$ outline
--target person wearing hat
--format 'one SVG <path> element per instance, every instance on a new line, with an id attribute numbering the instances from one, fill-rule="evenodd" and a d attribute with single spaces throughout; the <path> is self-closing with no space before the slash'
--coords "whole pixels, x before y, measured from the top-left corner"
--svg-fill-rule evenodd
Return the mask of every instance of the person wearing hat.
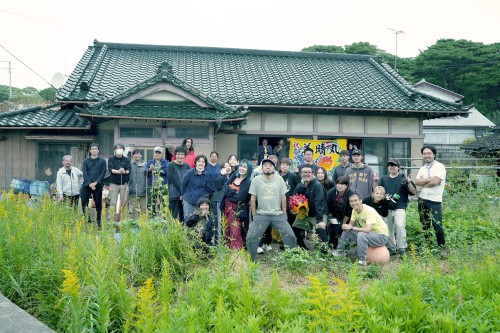
<path id="1" fill-rule="evenodd" d="M 271 226 L 280 233 L 283 242 L 286 248 L 292 248 L 296 246 L 296 239 L 292 230 L 287 221 L 287 206 L 286 195 L 287 189 L 282 177 L 275 174 L 275 163 L 269 159 L 263 159 L 262 164 L 263 174 L 255 177 L 252 181 L 248 192 L 251 196 L 250 201 L 251 212 L 253 217 L 246 239 L 246 246 L 252 261 L 256 260 L 258 246 L 261 239 L 268 226 Z"/>
<path id="2" fill-rule="evenodd" d="M 345 176 L 349 177 L 350 188 L 354 193 L 358 193 L 362 199 L 372 194 L 374 187 L 378 185 L 378 175 L 374 173 L 372 168 L 367 165 L 368 164 L 362 162 L 363 156 L 362 150 L 358 149 L 354 149 L 352 152 L 352 156 L 354 163 L 346 169 Z"/>
<path id="3" fill-rule="evenodd" d="M 167 168 L 168 166 L 168 161 L 163 158 L 163 148 L 159 146 L 154 148 L 154 154 L 153 159 L 148 161 L 146 165 L 145 173 L 147 177 L 148 192 L 148 203 L 152 209 L 154 214 L 158 212 L 163 201 L 163 194 L 167 194 L 167 186 L 164 186 L 167 184 L 168 180 L 167 176 L 168 172 Z"/>
<path id="4" fill-rule="evenodd" d="M 420 168 L 416 178 L 416 185 L 421 186 L 422 188 L 419 196 L 418 207 L 420 219 L 424 229 L 426 239 L 429 240 L 430 234 L 428 232 L 432 223 L 432 225 L 436 233 L 437 242 L 439 246 L 445 247 L 445 236 L 442 224 L 442 202 L 446 176 L 446 170 L 444 165 L 436 160 L 436 149 L 434 146 L 424 145 L 421 150 L 425 165 Z"/>
<path id="5" fill-rule="evenodd" d="M 82 168 L 83 176 L 83 182 L 80 193 L 83 213 L 85 216 L 88 203 L 89 205 L 90 196 L 92 196 L 96 209 L 96 214 L 98 229 L 102 228 L 101 227 L 102 201 L 102 195 L 104 179 L 106 174 L 106 161 L 99 154 L 99 147 L 97 143 L 92 143 L 90 146 L 90 156 L 84 160 Z"/>
<path id="6" fill-rule="evenodd" d="M 398 251 L 400 256 L 404 255 L 407 247 L 406 234 L 406 210 L 409 200 L 409 195 L 414 195 L 416 192 L 416 187 L 411 178 L 411 175 L 406 176 L 400 173 L 400 161 L 394 158 L 390 158 L 387 164 L 389 174 L 382 177 L 379 182 L 380 186 L 384 187 L 386 193 L 389 211 L 388 215 L 385 219 L 389 232 L 389 236 L 387 246 L 391 254 L 396 254 Z"/>
<path id="7" fill-rule="evenodd" d="M 114 147 L 114 155 L 108 159 L 108 170 L 110 174 L 110 205 L 112 208 L 111 212 L 115 212 L 115 208 L 117 203 L 118 194 L 122 192 L 122 195 L 120 203 L 122 204 L 128 202 L 129 187 L 128 188 L 129 176 L 131 169 L 131 163 L 128 157 L 124 156 L 124 152 L 125 148 L 122 143 L 117 143 Z"/>

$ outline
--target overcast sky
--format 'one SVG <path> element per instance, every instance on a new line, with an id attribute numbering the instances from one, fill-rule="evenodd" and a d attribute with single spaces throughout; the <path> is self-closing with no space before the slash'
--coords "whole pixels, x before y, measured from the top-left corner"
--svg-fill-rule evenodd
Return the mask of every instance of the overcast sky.
<path id="1" fill-rule="evenodd" d="M 107 42 L 168 45 L 204 46 L 299 51 L 304 47 L 317 44 L 342 46 L 361 41 L 369 42 L 390 53 L 395 54 L 396 34 L 387 28 L 405 32 L 398 35 L 398 56 L 403 57 L 413 57 L 442 38 L 465 39 L 489 44 L 500 41 L 500 0 L 423 0 L 417 1 L 395 0 L 314 0 L 307 1 L 285 0 L 257 0 L 249 1 L 227 0 L 192 0 L 172 1 L 145 0 L 141 1 L 89 0 L 82 1 L 66 0 L 17 0 L 1 2 L 0 8 L 0 84 L 9 85 L 8 60 L 12 67 L 12 86 L 19 87 L 31 86 L 41 89 L 47 88 L 55 73 L 69 75 L 89 45 L 96 39 Z M 43 79 L 34 74 L 15 58 L 16 57 L 37 72 Z"/>

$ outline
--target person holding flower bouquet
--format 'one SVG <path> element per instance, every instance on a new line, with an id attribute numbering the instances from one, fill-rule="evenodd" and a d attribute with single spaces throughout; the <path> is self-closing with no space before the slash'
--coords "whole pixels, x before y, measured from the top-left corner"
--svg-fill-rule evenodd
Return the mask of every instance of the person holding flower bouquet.
<path id="1" fill-rule="evenodd" d="M 328 241 L 328 237 L 326 229 L 326 224 L 323 220 L 323 215 L 327 213 L 326 203 L 323 186 L 314 176 L 312 166 L 304 165 L 300 171 L 301 177 L 301 181 L 294 190 L 294 195 L 301 194 L 307 198 L 308 202 L 308 209 L 307 214 L 301 214 L 297 213 L 296 219 L 292 226 L 292 228 L 297 239 L 297 244 L 302 248 L 307 249 L 304 239 L 303 231 L 310 232 L 315 230 L 321 241 L 326 242 Z"/>

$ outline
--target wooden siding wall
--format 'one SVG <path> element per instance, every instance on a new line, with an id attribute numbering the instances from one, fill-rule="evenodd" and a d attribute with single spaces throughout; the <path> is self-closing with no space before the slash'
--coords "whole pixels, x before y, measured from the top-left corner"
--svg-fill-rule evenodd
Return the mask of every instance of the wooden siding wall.
<path id="1" fill-rule="evenodd" d="M 2 134 L 6 137 L 6 141 L 0 141 L 0 190 L 4 189 L 8 190 L 11 182 L 13 178 L 26 179 L 35 179 L 35 173 L 37 154 L 36 141 L 24 139 L 28 131 L 6 131 Z"/>

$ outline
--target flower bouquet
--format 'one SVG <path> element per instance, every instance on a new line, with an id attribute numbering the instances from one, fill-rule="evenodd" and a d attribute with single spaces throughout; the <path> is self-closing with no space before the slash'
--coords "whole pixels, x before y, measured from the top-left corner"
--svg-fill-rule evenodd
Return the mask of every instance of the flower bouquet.
<path id="1" fill-rule="evenodd" d="M 290 209 L 293 213 L 297 215 L 298 219 L 302 219 L 306 217 L 307 217 L 309 209 L 308 203 L 308 199 L 302 194 L 295 194 L 289 198 L 288 204 Z"/>

